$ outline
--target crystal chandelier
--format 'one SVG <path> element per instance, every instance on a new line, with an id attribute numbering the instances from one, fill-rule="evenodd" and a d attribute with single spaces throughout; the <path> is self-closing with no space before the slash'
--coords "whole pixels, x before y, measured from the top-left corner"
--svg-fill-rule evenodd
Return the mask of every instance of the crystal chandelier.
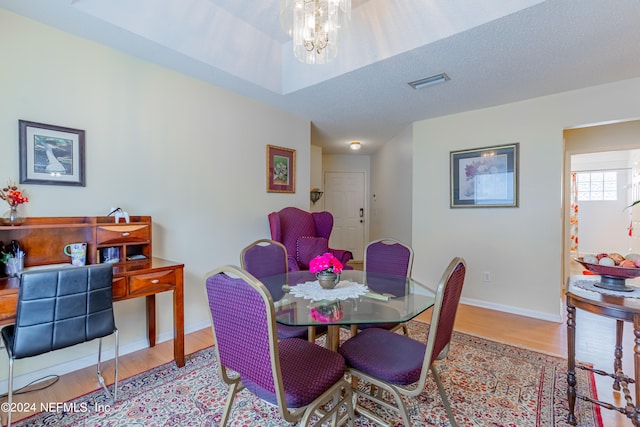
<path id="1" fill-rule="evenodd" d="M 293 48 L 294 54 L 299 61 L 309 64 L 322 64 L 330 61 L 337 56 L 337 41 L 348 29 L 351 17 L 351 0 L 281 0 L 281 24 L 283 28 L 293 39 Z"/>

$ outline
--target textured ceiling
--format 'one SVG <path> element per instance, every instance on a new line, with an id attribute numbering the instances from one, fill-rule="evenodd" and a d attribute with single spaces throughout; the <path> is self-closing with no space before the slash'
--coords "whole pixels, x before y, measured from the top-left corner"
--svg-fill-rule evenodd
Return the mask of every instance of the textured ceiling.
<path id="1" fill-rule="evenodd" d="M 326 153 L 348 152 L 348 141 L 360 140 L 363 144 L 362 154 L 371 153 L 413 121 L 516 101 L 640 76 L 640 0 L 509 0 L 484 0 L 480 2 L 460 0 L 354 0 L 351 34 L 341 43 L 337 59 L 329 64 L 312 66 L 298 63 L 291 52 L 291 43 L 279 26 L 279 0 L 4 0 L 0 0 L 0 7 L 253 98 L 309 119 L 313 125 L 313 143 L 323 146 Z M 445 71 L 452 79 L 445 83 L 419 90 L 410 89 L 408 82 Z"/>

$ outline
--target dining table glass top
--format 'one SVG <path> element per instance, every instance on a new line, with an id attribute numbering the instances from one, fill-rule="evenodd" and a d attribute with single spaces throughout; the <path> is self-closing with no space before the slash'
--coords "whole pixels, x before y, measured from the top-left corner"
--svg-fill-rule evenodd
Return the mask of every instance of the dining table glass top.
<path id="1" fill-rule="evenodd" d="M 410 278 L 353 270 L 343 270 L 340 276 L 340 281 L 335 289 L 323 290 L 318 283 L 314 273 L 307 271 L 299 271 L 260 278 L 261 282 L 268 288 L 274 301 L 277 322 L 289 326 L 347 325 L 368 323 L 398 323 L 408 321 L 434 305 L 435 294 L 424 285 Z"/>

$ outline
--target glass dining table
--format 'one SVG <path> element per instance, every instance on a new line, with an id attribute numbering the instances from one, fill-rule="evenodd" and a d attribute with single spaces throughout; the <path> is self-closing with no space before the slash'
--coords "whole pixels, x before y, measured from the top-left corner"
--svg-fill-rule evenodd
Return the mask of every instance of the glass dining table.
<path id="1" fill-rule="evenodd" d="M 292 326 L 327 326 L 327 348 L 337 351 L 340 340 L 340 328 L 345 325 L 396 323 L 406 322 L 434 305 L 435 293 L 424 285 L 411 278 L 374 273 L 368 273 L 358 270 L 342 270 L 339 282 L 334 289 L 322 289 L 314 275 L 308 271 L 298 271 L 261 278 L 261 282 L 268 288 L 273 298 L 276 311 L 276 322 Z"/>

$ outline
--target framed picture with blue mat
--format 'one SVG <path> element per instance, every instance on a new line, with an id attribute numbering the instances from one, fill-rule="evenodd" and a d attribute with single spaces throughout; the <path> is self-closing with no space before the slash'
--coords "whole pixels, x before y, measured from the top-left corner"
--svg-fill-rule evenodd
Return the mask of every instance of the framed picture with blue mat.
<path id="1" fill-rule="evenodd" d="M 456 208 L 517 207 L 518 207 L 518 193 L 519 143 L 455 151 L 450 152 L 450 208 Z"/>

